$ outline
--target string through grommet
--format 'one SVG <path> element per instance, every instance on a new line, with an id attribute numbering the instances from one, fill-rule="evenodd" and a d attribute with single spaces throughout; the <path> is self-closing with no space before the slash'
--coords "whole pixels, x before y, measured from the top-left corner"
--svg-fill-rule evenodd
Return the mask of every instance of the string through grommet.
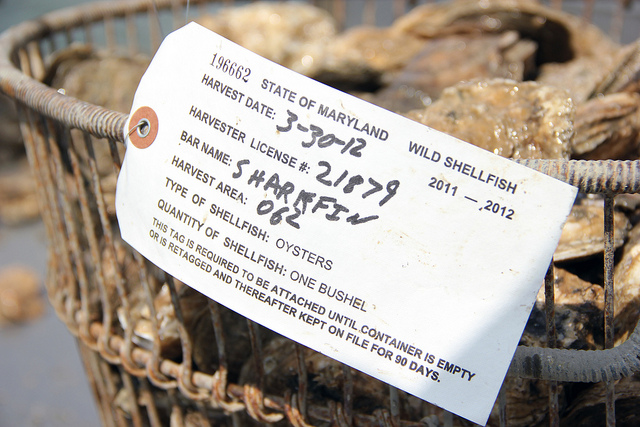
<path id="1" fill-rule="evenodd" d="M 146 119 L 146 118 L 142 118 L 144 119 L 139 120 L 137 124 L 128 132 L 127 136 L 131 136 L 131 134 L 135 131 L 137 131 L 137 135 L 143 138 L 147 137 L 149 135 L 151 127 L 149 120 Z"/>
<path id="2" fill-rule="evenodd" d="M 158 118 L 154 110 L 147 106 L 143 106 L 134 112 L 130 119 L 129 123 L 136 123 L 127 132 L 127 136 L 133 145 L 138 148 L 143 149 L 148 147 L 154 142 L 158 132 Z"/>

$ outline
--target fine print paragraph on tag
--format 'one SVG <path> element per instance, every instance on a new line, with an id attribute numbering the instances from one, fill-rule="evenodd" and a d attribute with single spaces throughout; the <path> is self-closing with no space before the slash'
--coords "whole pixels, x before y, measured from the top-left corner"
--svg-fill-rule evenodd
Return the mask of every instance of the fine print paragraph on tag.
<path id="1" fill-rule="evenodd" d="M 291 339 L 474 422 L 485 425 L 511 360 L 578 189 L 312 80 L 269 61 L 192 22 L 166 37 L 139 85 L 126 128 L 127 150 L 117 186 L 117 215 L 123 239 L 158 267 L 223 305 Z"/>

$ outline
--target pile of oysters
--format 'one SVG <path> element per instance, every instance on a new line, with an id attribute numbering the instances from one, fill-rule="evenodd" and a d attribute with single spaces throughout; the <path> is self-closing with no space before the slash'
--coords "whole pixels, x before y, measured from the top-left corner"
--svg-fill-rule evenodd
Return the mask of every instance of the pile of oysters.
<path id="1" fill-rule="evenodd" d="M 196 21 L 257 53 L 294 70 L 502 156 L 515 159 L 638 159 L 640 152 L 640 40 L 622 46 L 582 19 L 532 0 L 457 0 L 417 6 L 386 28 L 359 26 L 342 31 L 327 10 L 300 3 L 258 2 L 199 17 Z M 603 348 L 603 200 L 595 195 L 580 195 L 568 220 L 555 256 L 555 282 L 557 347 L 592 351 Z M 261 337 L 265 392 L 280 395 L 298 384 L 295 351 L 303 351 L 307 366 L 309 394 L 315 404 L 340 401 L 347 376 L 355 391 L 354 411 L 370 412 L 389 403 L 387 388 L 375 380 L 308 349 L 296 350 L 293 343 L 265 330 Z M 122 112 L 128 112 L 137 84 L 149 60 L 75 45 L 51 57 L 45 82 L 66 94 Z M 623 342 L 636 325 L 640 308 L 640 254 L 639 195 L 617 196 L 614 218 L 616 255 L 615 280 L 615 342 Z M 133 328 L 137 345 L 150 348 L 157 333 L 166 358 L 180 358 L 180 334 L 166 281 L 160 273 L 153 289 L 153 304 L 142 293 L 138 276 L 133 268 L 126 278 L 131 297 L 131 314 L 118 313 L 122 329 Z M 181 303 L 184 321 L 194 347 L 195 368 L 211 374 L 219 367 L 207 299 L 179 282 L 175 291 Z M 548 424 L 548 394 L 546 382 L 507 378 L 507 425 L 524 426 Z M 600 384 L 559 384 L 560 418 L 569 425 L 599 425 L 603 423 L 604 394 Z M 244 319 L 223 308 L 220 317 L 230 333 L 230 380 L 239 384 L 255 382 L 257 368 L 251 357 L 250 332 Z M 634 376 L 621 380 L 618 417 L 640 425 L 634 405 L 640 403 L 640 381 Z M 544 294 L 541 290 L 520 344 L 545 347 Z M 400 412 L 404 419 L 441 420 L 441 411 L 402 393 Z M 114 187 L 115 178 L 108 149 L 95 144 L 100 161 L 98 167 L 106 191 Z M 118 254 L 123 263 L 131 254 Z M 497 410 L 489 424 L 497 424 Z"/>

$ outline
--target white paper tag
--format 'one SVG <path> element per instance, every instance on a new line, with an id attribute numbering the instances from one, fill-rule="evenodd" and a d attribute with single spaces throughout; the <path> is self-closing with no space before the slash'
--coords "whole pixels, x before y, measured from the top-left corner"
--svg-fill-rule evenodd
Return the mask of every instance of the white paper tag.
<path id="1" fill-rule="evenodd" d="M 486 423 L 577 192 L 571 186 L 287 70 L 193 23 L 167 36 L 138 87 L 126 132 L 131 134 L 117 188 L 117 214 L 123 238 L 153 263 L 216 301 L 269 328 L 355 368 L 479 424 Z M 150 126 L 131 132 L 141 119 L 147 119 Z"/>

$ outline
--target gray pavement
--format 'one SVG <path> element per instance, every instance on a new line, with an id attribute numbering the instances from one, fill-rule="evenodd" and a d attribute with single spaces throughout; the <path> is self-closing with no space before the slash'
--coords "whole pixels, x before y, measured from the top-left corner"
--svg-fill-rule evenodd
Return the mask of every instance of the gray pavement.
<path id="1" fill-rule="evenodd" d="M 99 422 L 95 404 L 86 379 L 73 337 L 56 315 L 52 307 L 47 303 L 45 315 L 37 319 L 20 324 L 0 326 L 0 426 L 38 426 L 46 427 L 69 426 L 98 426 Z M 0 227 L 0 268 L 11 265 L 20 265 L 32 268 L 43 280 L 46 272 L 46 242 L 44 226 L 40 222 L 16 228 Z"/>

